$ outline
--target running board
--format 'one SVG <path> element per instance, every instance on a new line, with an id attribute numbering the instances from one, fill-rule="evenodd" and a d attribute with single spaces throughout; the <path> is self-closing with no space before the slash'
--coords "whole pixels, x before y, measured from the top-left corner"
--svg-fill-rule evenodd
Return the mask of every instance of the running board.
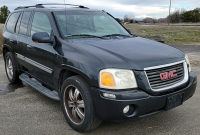
<path id="1" fill-rule="evenodd" d="M 35 79 L 33 78 L 28 78 L 30 77 L 26 74 L 24 73 L 20 75 L 19 78 L 21 81 L 35 89 L 41 93 L 52 99 L 59 101 L 60 101 L 59 95 L 58 94 L 55 90 L 53 91 L 52 91 L 45 87 L 39 82 Z"/>

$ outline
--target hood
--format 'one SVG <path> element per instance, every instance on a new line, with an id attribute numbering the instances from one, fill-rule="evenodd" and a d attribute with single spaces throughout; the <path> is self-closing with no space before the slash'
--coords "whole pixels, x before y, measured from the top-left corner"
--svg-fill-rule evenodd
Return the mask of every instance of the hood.
<path id="1" fill-rule="evenodd" d="M 147 67 L 149 67 L 167 64 L 179 61 L 184 60 L 184 56 L 185 57 L 183 52 L 177 49 L 167 45 L 154 41 L 139 37 L 133 37 L 135 38 L 118 39 L 120 40 L 114 39 L 116 40 L 92 40 L 81 42 L 76 42 L 75 44 L 84 49 L 95 55 L 105 61 L 110 68 L 124 68 L 129 69 L 142 70 Z"/>

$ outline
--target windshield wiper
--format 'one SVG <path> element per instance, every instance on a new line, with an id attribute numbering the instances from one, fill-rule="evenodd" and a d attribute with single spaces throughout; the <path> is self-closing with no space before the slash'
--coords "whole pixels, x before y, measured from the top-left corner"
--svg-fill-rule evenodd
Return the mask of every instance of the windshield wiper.
<path id="1" fill-rule="evenodd" d="M 131 37 L 131 35 L 127 35 L 119 34 L 112 34 L 108 35 L 102 36 L 103 37 L 116 36 L 122 36 Z"/>
<path id="2" fill-rule="evenodd" d="M 87 34 L 77 34 L 75 35 L 70 35 L 66 36 L 66 38 L 69 37 L 82 36 L 94 37 L 104 39 L 103 37 L 93 35 Z"/>

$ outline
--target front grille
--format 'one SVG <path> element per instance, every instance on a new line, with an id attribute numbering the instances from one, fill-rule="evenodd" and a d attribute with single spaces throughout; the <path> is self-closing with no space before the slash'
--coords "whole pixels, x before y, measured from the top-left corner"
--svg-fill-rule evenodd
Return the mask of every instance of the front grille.
<path id="1" fill-rule="evenodd" d="M 148 70 L 146 70 L 146 72 L 150 85 L 152 89 L 159 89 L 167 87 L 172 86 L 172 85 L 182 81 L 184 78 L 184 68 L 183 63 L 179 63 L 181 64 L 178 64 L 170 66 L 159 68 Z M 175 77 L 169 78 L 165 80 L 161 80 L 160 74 L 163 73 L 174 71 L 175 70 L 177 71 L 174 73 L 178 75 Z"/>

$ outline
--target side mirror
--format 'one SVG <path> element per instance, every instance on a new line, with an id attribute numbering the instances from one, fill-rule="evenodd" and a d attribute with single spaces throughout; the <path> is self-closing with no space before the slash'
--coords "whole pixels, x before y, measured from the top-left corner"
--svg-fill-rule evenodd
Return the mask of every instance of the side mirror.
<path id="1" fill-rule="evenodd" d="M 159 36 L 153 36 L 152 38 L 156 41 L 162 43 L 164 43 L 164 41 L 163 37 Z"/>
<path id="2" fill-rule="evenodd" d="M 157 40 L 157 42 L 164 43 L 164 40 Z"/>
<path id="3" fill-rule="evenodd" d="M 129 29 L 126 30 L 131 34 L 131 30 Z"/>
<path id="4" fill-rule="evenodd" d="M 47 32 L 37 32 L 39 33 L 34 33 L 32 37 L 33 42 L 40 43 L 53 43 L 53 41 Z"/>

